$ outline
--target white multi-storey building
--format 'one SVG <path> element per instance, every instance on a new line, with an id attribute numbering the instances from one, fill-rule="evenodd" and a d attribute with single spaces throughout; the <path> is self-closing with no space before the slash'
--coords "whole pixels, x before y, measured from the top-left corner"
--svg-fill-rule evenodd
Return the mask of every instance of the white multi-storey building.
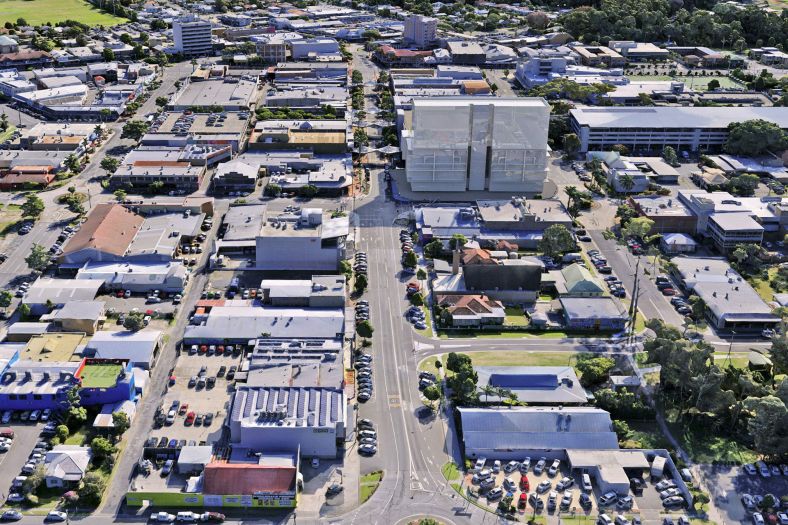
<path id="1" fill-rule="evenodd" d="M 427 17 L 420 15 L 411 15 L 405 19 L 403 37 L 406 43 L 421 47 L 426 47 L 436 40 L 437 18 Z"/>
<path id="2" fill-rule="evenodd" d="M 188 16 L 174 20 L 173 25 L 173 34 L 176 50 L 185 55 L 207 55 L 212 53 L 211 26 L 210 22 L 194 16 Z"/>
<path id="3" fill-rule="evenodd" d="M 414 191 L 476 191 L 481 190 L 541 193 L 546 176 L 548 152 L 547 139 L 550 109 L 546 101 L 540 98 L 500 98 L 449 97 L 438 99 L 413 99 L 412 129 L 403 131 L 403 156 L 406 161 L 406 177 Z"/>
<path id="4" fill-rule="evenodd" d="M 661 107 L 590 107 L 570 110 L 570 125 L 581 141 L 581 152 L 592 150 L 608 150 L 616 144 L 622 144 L 635 151 L 661 151 L 666 145 L 685 151 L 711 150 L 718 149 L 727 141 L 729 124 L 754 119 L 762 119 L 773 123 L 788 131 L 788 108 L 778 107 L 688 107 L 667 106 Z"/>

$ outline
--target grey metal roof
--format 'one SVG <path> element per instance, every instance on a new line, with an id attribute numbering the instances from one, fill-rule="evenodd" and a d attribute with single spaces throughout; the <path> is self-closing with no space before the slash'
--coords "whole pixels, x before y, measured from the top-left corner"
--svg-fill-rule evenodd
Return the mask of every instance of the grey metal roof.
<path id="1" fill-rule="evenodd" d="M 95 354 L 95 358 L 118 359 L 127 359 L 133 363 L 150 363 L 161 338 L 161 330 L 141 330 L 136 332 L 128 331 L 97 331 L 86 346 L 86 353 Z"/>
<path id="2" fill-rule="evenodd" d="M 582 449 L 618 449 L 617 435 L 612 431 L 610 415 L 606 411 L 591 407 L 581 407 L 560 409 L 553 407 L 519 407 L 495 409 L 460 408 L 465 449 L 478 450 L 543 449 L 571 448 Z"/>
<path id="3" fill-rule="evenodd" d="M 53 319 L 58 320 L 68 319 L 91 320 L 97 320 L 103 315 L 105 305 L 104 301 L 69 301 L 53 313 Z"/>
<path id="4" fill-rule="evenodd" d="M 343 391 L 339 388 L 303 388 L 253 387 L 241 386 L 234 396 L 230 419 L 232 423 L 240 422 L 245 427 L 313 427 L 317 428 L 334 427 L 337 423 L 345 420 L 345 401 Z"/>
<path id="5" fill-rule="evenodd" d="M 519 401 L 530 403 L 585 403 L 587 399 L 586 393 L 579 381 L 573 368 L 569 366 L 494 366 L 492 367 L 475 367 L 478 377 L 477 386 L 490 385 L 509 389 L 517 394 Z M 488 397 L 480 393 L 481 399 L 486 401 Z M 492 400 L 498 400 L 497 396 L 488 396 Z"/>
<path id="6" fill-rule="evenodd" d="M 564 297 L 559 299 L 565 314 L 570 319 L 626 319 L 627 315 L 619 303 L 612 298 L 606 297 Z"/>
<path id="7" fill-rule="evenodd" d="M 704 128 L 725 128 L 731 123 L 757 119 L 763 119 L 774 123 L 784 129 L 788 129 L 788 108 L 773 107 L 688 107 L 668 106 L 670 107 L 651 107 L 643 108 L 629 107 L 581 108 L 570 110 L 570 115 L 581 126 L 605 128 L 660 128 L 664 129 L 687 128 L 691 129 Z"/>

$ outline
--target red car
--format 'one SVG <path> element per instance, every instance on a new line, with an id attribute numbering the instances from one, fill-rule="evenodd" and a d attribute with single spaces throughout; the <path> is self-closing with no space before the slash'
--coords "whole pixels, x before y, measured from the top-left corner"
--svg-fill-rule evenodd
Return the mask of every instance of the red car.
<path id="1" fill-rule="evenodd" d="M 668 296 L 672 296 L 676 294 L 675 290 L 672 288 L 664 288 L 662 291 L 663 295 Z"/>
<path id="2" fill-rule="evenodd" d="M 521 492 L 525 493 L 529 492 L 530 488 L 528 478 L 524 475 L 523 474 L 520 480 L 520 484 L 519 484 Z"/>
<path id="3" fill-rule="evenodd" d="M 185 414 L 187 411 L 189 407 L 189 403 L 185 403 L 181 405 L 178 413 L 181 415 Z"/>
<path id="4" fill-rule="evenodd" d="M 192 411 L 187 414 L 186 417 L 184 424 L 187 426 L 189 426 L 193 424 L 196 416 L 195 412 Z"/>
<path id="5" fill-rule="evenodd" d="M 518 504 L 518 509 L 525 509 L 526 507 L 528 495 L 524 492 L 522 492 L 519 497 Z M 526 482 L 527 484 L 527 479 Z"/>

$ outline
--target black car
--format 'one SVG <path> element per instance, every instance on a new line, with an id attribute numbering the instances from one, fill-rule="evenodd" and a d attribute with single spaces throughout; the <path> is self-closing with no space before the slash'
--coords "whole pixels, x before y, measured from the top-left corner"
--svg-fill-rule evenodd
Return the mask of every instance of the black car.
<path id="1" fill-rule="evenodd" d="M 229 380 L 233 380 L 236 372 L 237 371 L 237 367 L 238 366 L 235 365 L 231 366 L 226 375 L 226 379 Z"/>
<path id="2" fill-rule="evenodd" d="M 158 438 L 152 437 L 146 441 L 146 445 L 145 446 L 149 448 L 155 448 L 157 444 L 158 440 L 156 439 Z"/>
<path id="3" fill-rule="evenodd" d="M 203 425 L 206 426 L 210 426 L 212 422 L 213 418 L 213 414 L 211 413 L 206 413 L 203 420 Z"/>
<path id="4" fill-rule="evenodd" d="M 224 365 L 220 367 L 217 373 L 217 377 L 224 377 L 227 369 Z"/>
<path id="5" fill-rule="evenodd" d="M 158 444 L 158 448 L 166 448 L 169 441 L 167 437 L 161 437 L 159 440 Z"/>
<path id="6" fill-rule="evenodd" d="M 209 388 L 213 388 L 215 385 L 216 381 L 216 377 L 212 376 L 207 378 L 207 387 Z"/>

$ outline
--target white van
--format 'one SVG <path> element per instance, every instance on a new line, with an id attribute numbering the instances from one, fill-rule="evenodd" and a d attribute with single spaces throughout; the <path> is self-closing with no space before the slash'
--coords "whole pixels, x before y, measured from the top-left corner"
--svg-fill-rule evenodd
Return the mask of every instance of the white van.
<path id="1" fill-rule="evenodd" d="M 582 475 L 582 489 L 586 492 L 591 492 L 592 490 L 592 486 L 590 478 L 590 475 L 586 473 Z"/>

